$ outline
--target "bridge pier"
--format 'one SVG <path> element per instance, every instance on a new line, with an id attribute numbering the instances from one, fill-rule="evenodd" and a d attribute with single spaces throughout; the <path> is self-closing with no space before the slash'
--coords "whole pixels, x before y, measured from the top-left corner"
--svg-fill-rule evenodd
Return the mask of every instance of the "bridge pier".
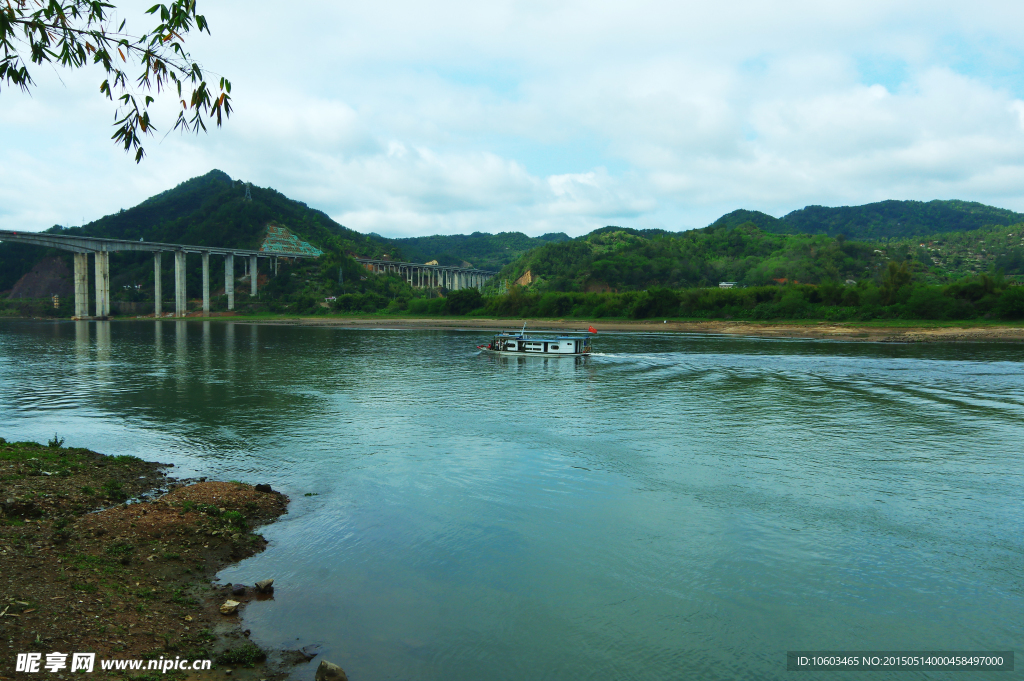
<path id="1" fill-rule="evenodd" d="M 154 253 L 154 317 L 159 319 L 162 315 L 162 252 L 158 251 Z"/>
<path id="2" fill-rule="evenodd" d="M 187 311 L 186 290 L 186 284 L 185 280 L 186 274 L 186 253 L 182 250 L 174 251 L 175 267 L 175 317 L 184 317 Z"/>
<path id="3" fill-rule="evenodd" d="M 225 291 L 227 298 L 227 310 L 234 310 L 234 287 L 235 281 L 234 258 L 234 254 L 226 254 L 224 262 L 225 272 Z"/>
<path id="4" fill-rule="evenodd" d="M 82 319 L 89 317 L 88 284 L 88 253 L 81 252 L 74 252 L 74 259 L 75 318 Z"/>
<path id="5" fill-rule="evenodd" d="M 251 297 L 254 298 L 257 296 L 258 267 L 257 256 L 253 255 L 250 258 L 250 264 L 249 268 L 251 284 Z"/>
<path id="6" fill-rule="evenodd" d="M 201 253 L 202 265 L 202 278 L 203 300 L 203 305 L 202 312 L 204 317 L 210 317 L 210 271 L 209 267 L 210 263 L 210 254 L 207 250 Z"/>
<path id="7" fill-rule="evenodd" d="M 100 319 L 108 317 L 110 313 L 109 282 L 109 253 L 104 251 L 97 251 L 94 255 L 95 272 L 96 310 L 96 317 Z"/>

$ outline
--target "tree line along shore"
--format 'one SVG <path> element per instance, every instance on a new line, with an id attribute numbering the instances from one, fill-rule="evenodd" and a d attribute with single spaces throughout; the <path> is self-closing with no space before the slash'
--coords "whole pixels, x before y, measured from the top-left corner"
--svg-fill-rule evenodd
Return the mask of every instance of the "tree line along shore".
<path id="1" fill-rule="evenodd" d="M 945 285 L 915 282 L 906 268 L 890 266 L 880 279 L 847 284 L 831 281 L 816 285 L 795 283 L 737 288 L 653 288 L 641 291 L 605 292 L 539 291 L 515 286 L 504 294 L 467 289 L 430 297 L 422 291 L 398 291 L 391 295 L 376 291 L 344 293 L 322 298 L 304 292 L 236 306 L 241 315 L 327 316 L 372 314 L 397 318 L 408 317 L 522 318 L 619 319 L 743 320 L 765 322 L 814 321 L 841 322 L 900 321 L 1018 321 L 1024 319 L 1024 286 L 999 275 L 982 274 Z M 0 317 L 68 318 L 72 311 L 45 300 L 0 301 Z M 122 317 L 146 316 L 145 310 L 133 305 Z M 399 287 L 400 281 L 378 282 Z M 214 310 L 224 312 L 224 305 L 213 305 Z M 382 274 L 381 279 L 397 279 Z"/>

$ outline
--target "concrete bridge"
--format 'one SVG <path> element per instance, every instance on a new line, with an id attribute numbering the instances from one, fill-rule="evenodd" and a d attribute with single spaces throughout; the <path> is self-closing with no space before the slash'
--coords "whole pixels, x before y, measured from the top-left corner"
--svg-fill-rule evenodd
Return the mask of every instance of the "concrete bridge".
<path id="1" fill-rule="evenodd" d="M 379 259 L 355 258 L 356 261 L 364 265 L 369 270 L 376 273 L 397 273 L 404 277 L 411 286 L 419 288 L 443 288 L 452 291 L 468 288 L 480 288 L 497 273 L 478 269 L 414 263 Z"/>
<path id="2" fill-rule="evenodd" d="M 186 312 L 185 267 L 187 253 L 199 254 L 202 258 L 203 300 L 203 316 L 210 316 L 210 256 L 224 256 L 225 289 L 228 299 L 228 309 L 234 309 L 235 256 L 243 257 L 246 273 L 251 278 L 251 296 L 257 296 L 258 258 L 270 259 L 271 267 L 276 271 L 279 257 L 292 258 L 308 258 L 317 257 L 308 253 L 275 252 L 139 241 L 134 241 L 16 231 L 0 230 L 0 241 L 35 245 L 74 252 L 75 319 L 89 319 L 88 290 L 88 257 L 93 254 L 95 271 L 96 318 L 106 318 L 110 315 L 109 266 L 109 254 L 113 252 L 134 251 L 152 252 L 154 256 L 155 290 L 155 317 L 162 317 L 162 257 L 164 253 L 173 254 L 175 281 L 175 317 L 184 317 Z"/>

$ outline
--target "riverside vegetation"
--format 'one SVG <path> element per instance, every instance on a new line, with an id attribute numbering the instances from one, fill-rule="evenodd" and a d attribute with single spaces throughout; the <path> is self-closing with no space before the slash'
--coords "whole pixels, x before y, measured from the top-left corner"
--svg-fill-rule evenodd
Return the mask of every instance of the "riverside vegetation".
<path id="1" fill-rule="evenodd" d="M 754 211 L 734 211 L 705 228 L 682 232 L 606 227 L 574 239 L 558 233 L 533 238 L 515 232 L 392 239 L 350 231 L 320 212 L 267 188 L 252 188 L 252 201 L 246 201 L 243 184 L 214 170 L 128 209 L 78 228 L 56 227 L 49 231 L 94 236 L 256 248 L 268 223 L 281 223 L 326 252 L 318 261 L 284 262 L 278 276 L 262 278 L 259 296 L 250 299 L 246 287 L 236 287 L 236 308 L 240 314 L 323 315 L 327 314 L 450 315 L 525 317 L 868 321 L 873 320 L 1024 320 L 1024 238 L 1024 216 L 1011 211 L 961 201 L 890 201 L 849 208 L 807 207 L 779 219 Z M 396 274 L 369 274 L 352 256 L 501 268 L 482 292 L 415 289 Z M 153 267 L 146 254 L 114 253 L 111 286 L 115 303 L 134 303 L 127 315 L 152 311 Z M 68 258 L 67 254 L 16 244 L 1 244 L 0 249 L 0 290 L 8 289 L 44 257 Z M 70 317 L 74 301 L 66 294 L 55 309 L 51 300 L 0 300 L 0 315 Z M 185 281 L 190 291 L 198 291 L 201 274 L 197 262 L 190 263 Z M 223 311 L 227 300 L 214 290 L 213 309 Z M 165 269 L 164 292 L 172 290 L 170 267 Z M 736 283 L 734 288 L 718 288 L 723 281 Z"/>

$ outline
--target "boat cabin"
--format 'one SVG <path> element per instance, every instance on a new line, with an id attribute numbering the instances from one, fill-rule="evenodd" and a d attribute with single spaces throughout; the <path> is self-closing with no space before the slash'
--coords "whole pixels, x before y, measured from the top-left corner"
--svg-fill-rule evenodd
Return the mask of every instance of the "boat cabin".
<path id="1" fill-rule="evenodd" d="M 573 336 L 567 335 L 551 337 L 535 337 L 522 333 L 510 333 L 504 332 L 495 335 L 486 349 L 494 352 L 554 355 L 572 355 L 589 354 L 591 350 L 591 336 Z"/>

